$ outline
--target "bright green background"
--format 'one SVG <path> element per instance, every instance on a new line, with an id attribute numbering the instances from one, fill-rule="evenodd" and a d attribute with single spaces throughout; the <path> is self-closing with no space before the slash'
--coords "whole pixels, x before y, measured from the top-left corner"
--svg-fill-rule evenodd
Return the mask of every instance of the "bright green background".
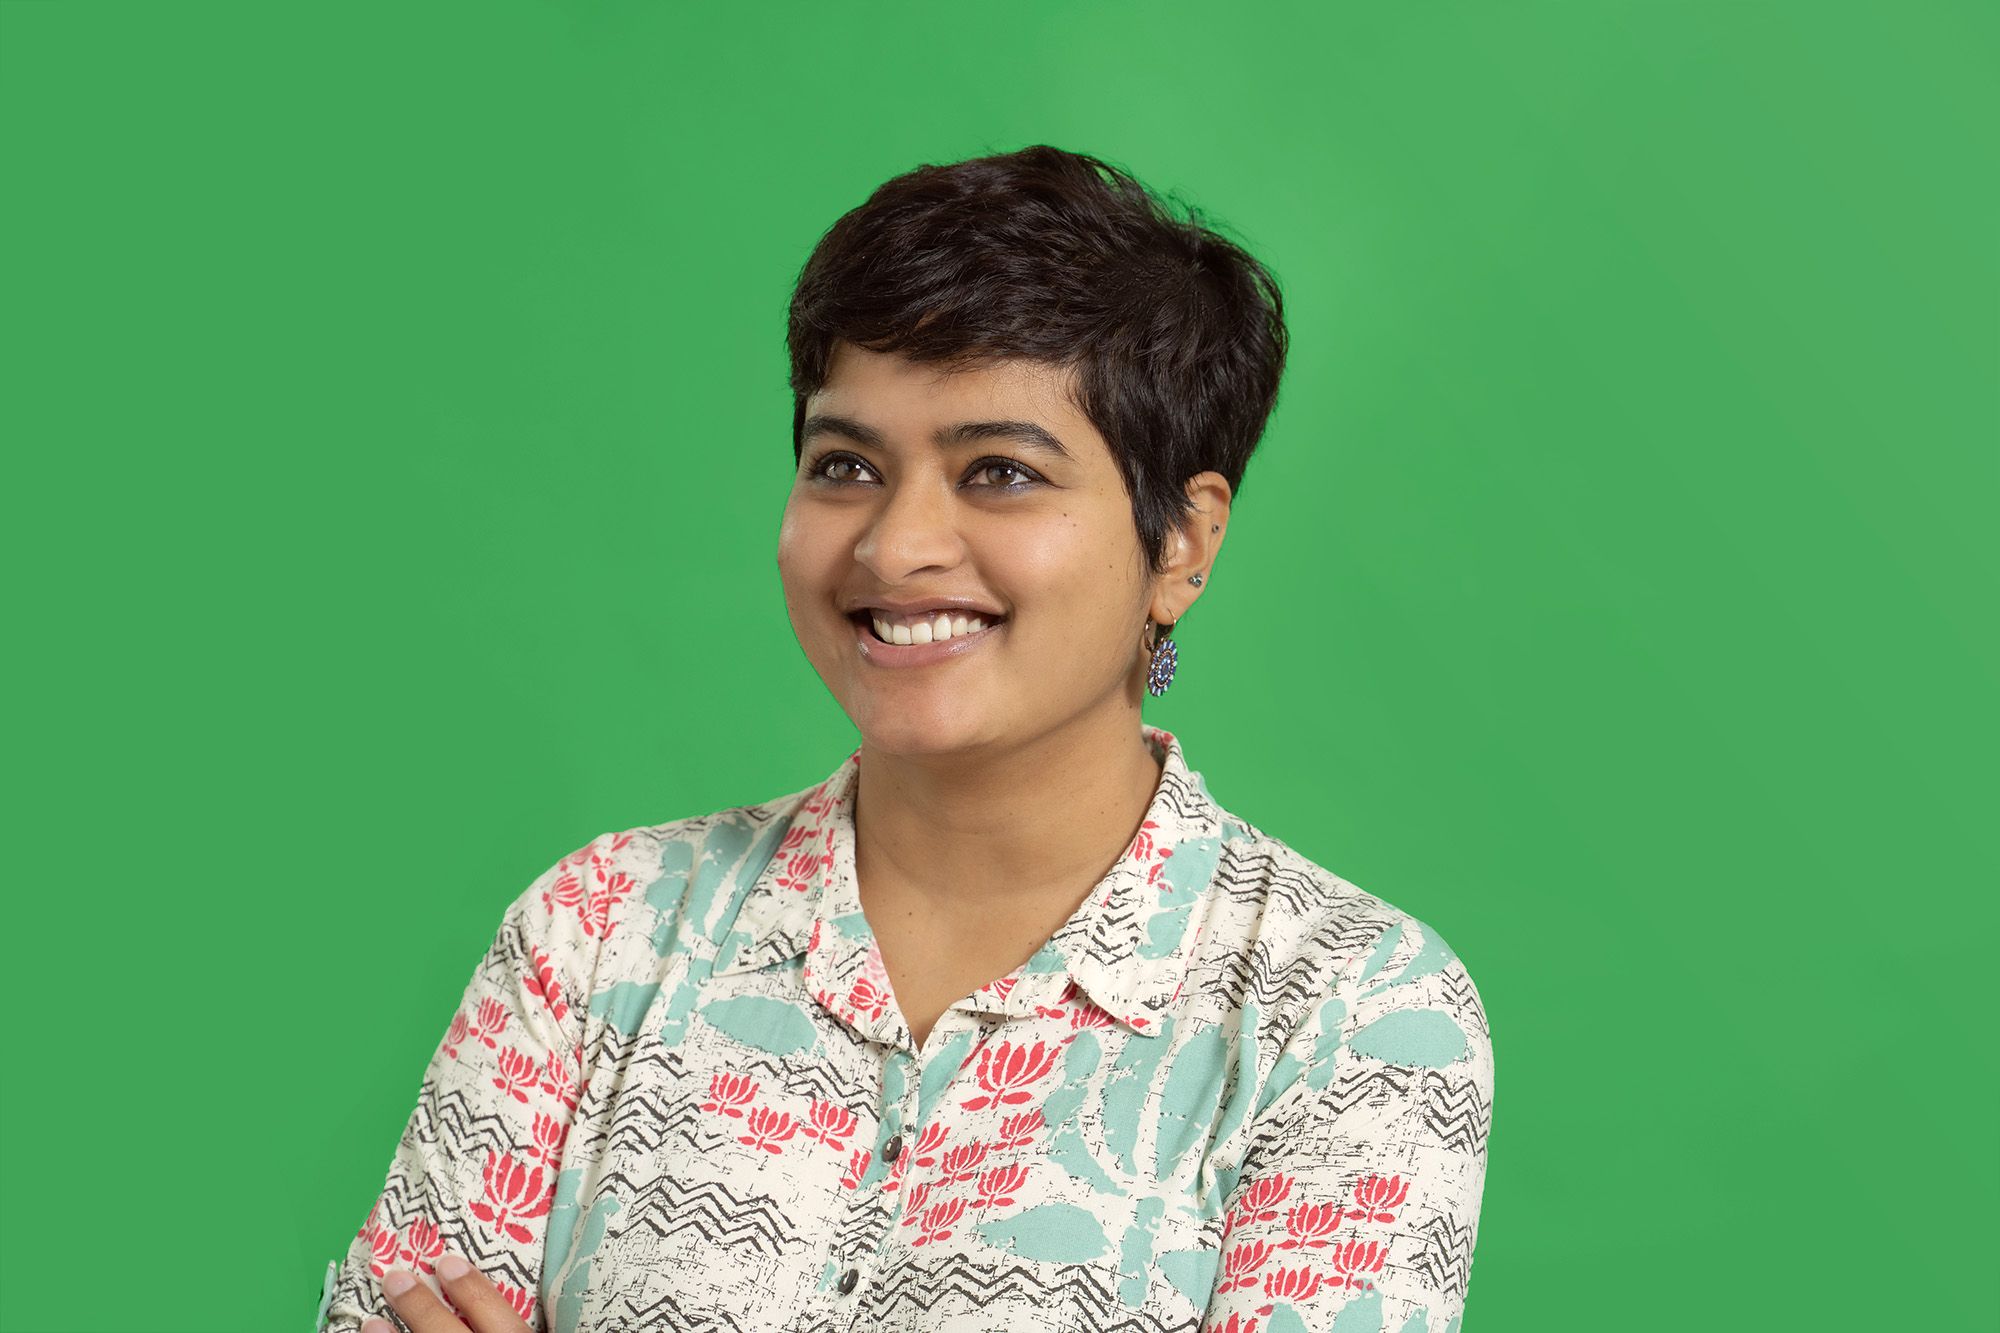
<path id="1" fill-rule="evenodd" d="M 856 739 L 793 641 L 773 557 L 791 466 L 783 320 L 792 278 L 825 226 L 898 171 L 1041 141 L 1100 154 L 1204 208 L 1274 266 L 1289 297 L 1295 359 L 1168 697 L 1147 702 L 1226 805 L 1445 933 L 1479 982 L 1496 1031 L 1497 1112 L 1467 1329 L 1966 1328 L 1993 1317 L 1996 1045 L 1982 959 L 1994 934 L 1992 520 L 2000 407 L 1993 7 L 1969 3 L 1052 4 L 0 3 L 10 750 L 0 1328 L 304 1331 L 324 1267 L 361 1225 L 436 1041 L 505 904 L 550 862 L 597 833 L 768 798 L 823 777 Z"/>

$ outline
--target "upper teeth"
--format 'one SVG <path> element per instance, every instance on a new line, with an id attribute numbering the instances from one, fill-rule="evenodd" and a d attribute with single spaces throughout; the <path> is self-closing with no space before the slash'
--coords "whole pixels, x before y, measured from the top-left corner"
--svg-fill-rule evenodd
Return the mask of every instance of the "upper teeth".
<path id="1" fill-rule="evenodd" d="M 986 627 L 986 622 L 980 615 L 943 611 L 910 615 L 892 615 L 871 609 L 870 614 L 876 633 L 886 641 L 901 644 L 934 642 L 978 631 Z"/>

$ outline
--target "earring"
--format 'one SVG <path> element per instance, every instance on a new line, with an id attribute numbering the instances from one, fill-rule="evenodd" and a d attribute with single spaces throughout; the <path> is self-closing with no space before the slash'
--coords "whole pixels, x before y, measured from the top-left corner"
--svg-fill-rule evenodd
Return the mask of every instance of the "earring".
<path id="1" fill-rule="evenodd" d="M 1147 680 L 1149 692 L 1156 697 L 1163 694 L 1172 680 L 1177 662 L 1177 648 L 1170 636 L 1176 622 L 1169 622 L 1157 628 L 1148 670 Z"/>
<path id="2" fill-rule="evenodd" d="M 1156 628 L 1148 672 L 1148 689 L 1155 697 L 1163 694 L 1172 681 L 1177 664 L 1177 646 L 1170 636 L 1177 622 L 1169 622 Z M 1204 574 L 1197 573 L 1189 577 L 1190 584 L 1200 586 L 1204 580 Z"/>

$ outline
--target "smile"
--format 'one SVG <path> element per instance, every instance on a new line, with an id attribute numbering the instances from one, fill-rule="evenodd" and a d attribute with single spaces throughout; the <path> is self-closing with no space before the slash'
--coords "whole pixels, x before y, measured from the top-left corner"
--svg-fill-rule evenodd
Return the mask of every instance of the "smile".
<path id="1" fill-rule="evenodd" d="M 988 642 L 1008 622 L 1004 619 L 990 623 L 980 630 L 928 643 L 899 644 L 886 642 L 877 637 L 866 614 L 849 618 L 854 627 L 856 645 L 864 662 L 883 667 L 917 667 L 951 660 L 975 651 Z"/>

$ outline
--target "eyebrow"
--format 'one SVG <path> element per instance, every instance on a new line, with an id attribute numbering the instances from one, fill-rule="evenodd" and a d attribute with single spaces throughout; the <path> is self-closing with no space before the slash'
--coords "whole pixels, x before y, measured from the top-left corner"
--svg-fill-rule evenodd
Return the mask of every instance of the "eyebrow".
<path id="1" fill-rule="evenodd" d="M 933 432 L 933 443 L 940 448 L 986 440 L 1009 440 L 1031 451 L 1052 455 L 1070 463 L 1077 460 L 1057 437 L 1033 422 L 1018 420 L 965 421 Z M 801 433 L 802 443 L 820 434 L 836 434 L 872 448 L 886 449 L 886 439 L 879 431 L 851 418 L 832 414 L 814 414 L 805 421 Z"/>

